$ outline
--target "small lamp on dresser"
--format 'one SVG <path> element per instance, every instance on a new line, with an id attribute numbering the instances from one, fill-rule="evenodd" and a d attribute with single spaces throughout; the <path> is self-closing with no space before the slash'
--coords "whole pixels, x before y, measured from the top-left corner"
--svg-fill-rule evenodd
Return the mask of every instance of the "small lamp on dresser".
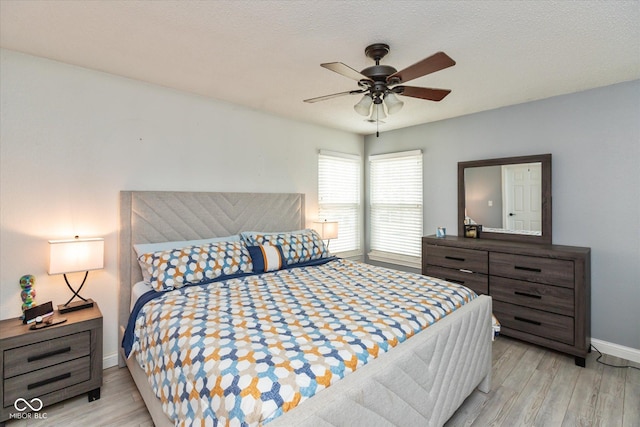
<path id="1" fill-rule="evenodd" d="M 84 298 L 79 294 L 86 281 L 89 271 L 94 270 L 102 269 L 104 265 L 104 239 L 100 238 L 88 238 L 80 239 L 77 235 L 74 239 L 64 240 L 49 240 L 50 254 L 48 273 L 50 275 L 63 274 L 64 278 L 66 284 L 73 294 L 71 298 L 63 305 L 59 305 L 58 309 L 60 313 L 65 313 L 92 307 L 94 304 L 93 300 Z M 68 280 L 67 274 L 75 272 L 85 272 L 84 278 L 77 291 L 73 289 Z M 77 297 L 79 301 L 71 302 Z"/>

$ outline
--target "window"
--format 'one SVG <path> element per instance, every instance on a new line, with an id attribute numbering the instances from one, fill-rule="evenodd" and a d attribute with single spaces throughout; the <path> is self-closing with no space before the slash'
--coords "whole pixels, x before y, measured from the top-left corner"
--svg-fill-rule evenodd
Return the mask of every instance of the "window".
<path id="1" fill-rule="evenodd" d="M 330 241 L 330 249 L 332 253 L 339 253 L 343 256 L 352 256 L 361 255 L 361 171 L 361 156 L 324 151 L 320 151 L 318 159 L 318 188 L 319 220 L 338 221 L 338 238 Z"/>
<path id="2" fill-rule="evenodd" d="M 367 255 L 374 260 L 388 262 L 419 268 L 421 263 L 421 244 L 423 216 L 423 179 L 422 154 L 420 150 L 370 156 L 370 202 L 371 252 Z"/>

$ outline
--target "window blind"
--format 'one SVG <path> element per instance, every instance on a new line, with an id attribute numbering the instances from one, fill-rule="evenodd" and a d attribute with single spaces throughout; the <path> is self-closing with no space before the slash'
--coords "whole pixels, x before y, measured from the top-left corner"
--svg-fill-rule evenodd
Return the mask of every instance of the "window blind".
<path id="1" fill-rule="evenodd" d="M 320 151 L 318 158 L 318 190 L 319 220 L 338 221 L 338 238 L 330 241 L 330 249 L 332 253 L 339 253 L 343 256 L 361 255 L 361 156 L 325 151 Z"/>
<path id="2" fill-rule="evenodd" d="M 371 224 L 371 252 L 368 256 L 373 259 L 416 267 L 420 265 L 423 216 L 423 171 L 422 154 L 420 150 L 370 156 L 370 202 Z"/>

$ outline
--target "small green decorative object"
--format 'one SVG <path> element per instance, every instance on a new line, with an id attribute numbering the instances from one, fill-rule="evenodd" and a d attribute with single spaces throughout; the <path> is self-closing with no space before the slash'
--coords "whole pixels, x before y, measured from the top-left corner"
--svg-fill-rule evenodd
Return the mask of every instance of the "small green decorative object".
<path id="1" fill-rule="evenodd" d="M 24 317 L 24 311 L 37 305 L 35 301 L 36 292 L 35 291 L 35 284 L 36 278 L 32 275 L 25 275 L 20 278 L 20 285 L 22 289 L 21 293 L 22 305 L 22 311 Z"/>

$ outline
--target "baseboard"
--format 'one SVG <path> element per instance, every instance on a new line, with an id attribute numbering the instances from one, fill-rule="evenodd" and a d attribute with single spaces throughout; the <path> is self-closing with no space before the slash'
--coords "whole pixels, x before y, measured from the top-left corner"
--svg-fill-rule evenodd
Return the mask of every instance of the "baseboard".
<path id="1" fill-rule="evenodd" d="M 103 357 L 103 369 L 106 369 L 118 365 L 118 354 L 116 353 L 112 353 L 114 354 L 107 355 Z"/>
<path id="2" fill-rule="evenodd" d="M 617 344 L 591 338 L 591 344 L 598 349 L 601 353 L 617 357 L 628 360 L 633 362 L 640 363 L 640 350 L 624 346 Z"/>

